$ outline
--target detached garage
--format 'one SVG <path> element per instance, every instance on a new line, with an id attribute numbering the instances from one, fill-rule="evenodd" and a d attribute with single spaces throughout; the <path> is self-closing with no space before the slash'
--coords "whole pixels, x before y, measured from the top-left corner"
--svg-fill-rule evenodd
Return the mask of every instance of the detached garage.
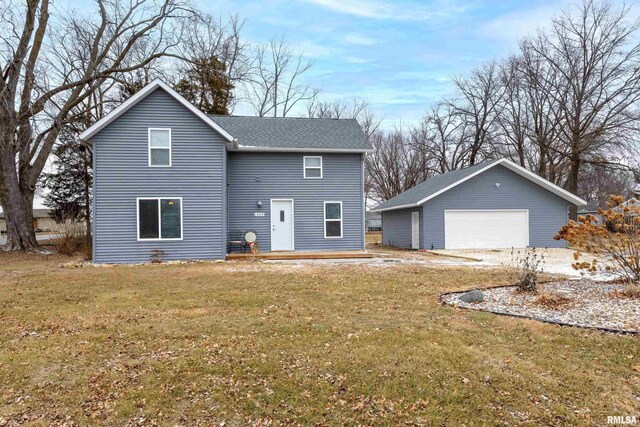
<path id="1" fill-rule="evenodd" d="M 553 239 L 558 230 L 567 222 L 569 207 L 585 205 L 585 201 L 507 159 L 499 159 L 481 163 L 467 168 L 436 176 L 379 205 L 373 211 L 382 213 L 382 244 L 413 249 L 491 249 L 533 247 L 564 247 L 566 242 Z"/>

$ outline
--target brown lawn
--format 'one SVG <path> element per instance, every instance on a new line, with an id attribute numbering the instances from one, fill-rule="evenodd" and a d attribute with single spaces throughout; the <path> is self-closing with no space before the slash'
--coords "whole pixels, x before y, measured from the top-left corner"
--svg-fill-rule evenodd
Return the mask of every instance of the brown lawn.
<path id="1" fill-rule="evenodd" d="M 149 425 L 273 424 L 336 425 L 352 424 L 423 425 L 606 424 L 606 415 L 640 415 L 640 343 L 637 338 L 555 326 L 441 306 L 438 299 L 440 292 L 506 283 L 510 274 L 502 270 L 460 268 L 332 266 L 296 267 L 245 262 L 72 269 L 58 267 L 67 257 L 0 254 L 0 426 L 24 423 L 36 425 L 138 424 Z"/>

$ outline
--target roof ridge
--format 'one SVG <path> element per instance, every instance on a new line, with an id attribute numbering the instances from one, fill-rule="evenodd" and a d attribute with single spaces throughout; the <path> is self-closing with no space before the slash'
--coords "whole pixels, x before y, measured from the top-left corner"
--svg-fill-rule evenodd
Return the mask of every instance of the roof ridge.
<path id="1" fill-rule="evenodd" d="M 279 117 L 263 116 L 241 115 L 230 115 L 210 114 L 206 114 L 210 117 L 215 118 L 241 118 L 264 119 L 266 120 L 271 119 L 279 119 L 302 120 L 334 120 L 336 121 L 341 120 L 353 120 L 357 121 L 357 118 L 336 118 L 314 117 Z"/>

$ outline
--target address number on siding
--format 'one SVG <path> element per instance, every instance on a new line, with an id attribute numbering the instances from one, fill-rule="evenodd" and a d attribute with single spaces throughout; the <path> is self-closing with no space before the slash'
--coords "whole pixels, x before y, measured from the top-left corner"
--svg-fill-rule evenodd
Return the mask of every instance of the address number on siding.
<path id="1" fill-rule="evenodd" d="M 257 217 L 263 217 L 265 216 L 265 212 L 254 212 L 254 216 Z"/>

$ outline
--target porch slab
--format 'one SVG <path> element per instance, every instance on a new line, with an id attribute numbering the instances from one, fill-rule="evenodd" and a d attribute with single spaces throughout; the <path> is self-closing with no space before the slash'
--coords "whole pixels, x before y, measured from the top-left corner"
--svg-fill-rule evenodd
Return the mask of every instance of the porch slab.
<path id="1" fill-rule="evenodd" d="M 251 259 L 274 260 L 285 260 L 308 259 L 343 259 L 366 258 L 372 258 L 376 255 L 363 251 L 341 251 L 339 252 L 261 252 L 256 255 L 249 253 L 234 253 L 225 255 L 227 260 L 244 260 Z"/>

